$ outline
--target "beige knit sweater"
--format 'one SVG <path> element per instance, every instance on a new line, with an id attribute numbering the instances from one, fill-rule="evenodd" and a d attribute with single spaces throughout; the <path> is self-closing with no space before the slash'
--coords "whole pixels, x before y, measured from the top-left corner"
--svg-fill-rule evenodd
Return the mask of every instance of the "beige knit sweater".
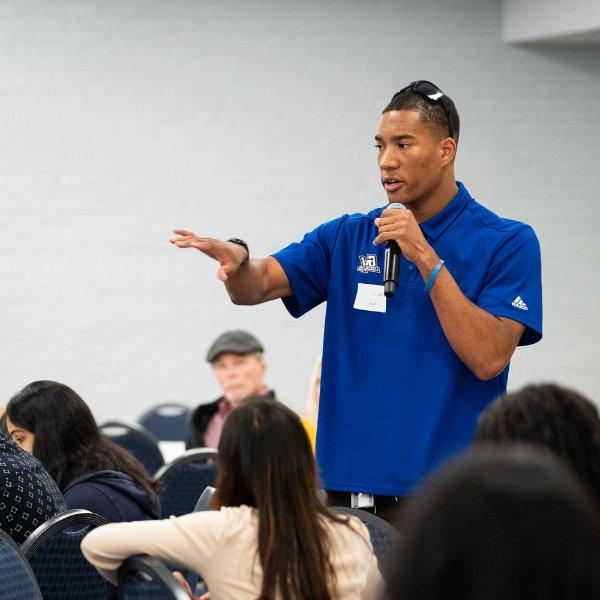
<path id="1" fill-rule="evenodd" d="M 84 538 L 81 547 L 84 555 L 106 578 L 115 583 L 117 569 L 127 557 L 137 554 L 149 554 L 170 564 L 193 570 L 202 575 L 211 593 L 211 600 L 254 600 L 260 595 L 262 571 L 257 554 L 257 531 L 258 521 L 256 509 L 243 506 L 173 517 L 160 521 L 149 521 L 109 524 L 95 529 Z M 350 517 L 350 525 L 328 522 L 332 543 L 332 561 L 336 573 L 340 600 L 364 600 L 378 597 L 381 579 L 367 529 L 358 519 Z"/>

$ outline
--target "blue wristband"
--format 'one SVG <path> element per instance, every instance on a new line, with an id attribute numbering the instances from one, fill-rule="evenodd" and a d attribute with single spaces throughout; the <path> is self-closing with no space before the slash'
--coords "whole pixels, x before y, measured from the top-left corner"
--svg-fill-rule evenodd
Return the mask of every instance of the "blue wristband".
<path id="1" fill-rule="evenodd" d="M 432 287 L 440 271 L 444 265 L 444 260 L 440 259 L 433 269 L 429 278 L 425 286 L 424 291 L 426 293 L 428 293 Z"/>

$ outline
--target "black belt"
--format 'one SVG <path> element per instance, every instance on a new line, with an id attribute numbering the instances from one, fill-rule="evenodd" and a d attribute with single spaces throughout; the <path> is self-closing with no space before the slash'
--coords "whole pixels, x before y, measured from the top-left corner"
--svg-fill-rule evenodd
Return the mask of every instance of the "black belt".
<path id="1" fill-rule="evenodd" d="M 326 490 L 328 504 L 331 506 L 351 506 L 351 498 L 352 494 L 351 492 L 347 492 L 332 490 Z M 401 503 L 405 498 L 402 496 L 392 496 L 373 494 L 373 497 L 375 505 L 383 505 L 388 506 Z"/>

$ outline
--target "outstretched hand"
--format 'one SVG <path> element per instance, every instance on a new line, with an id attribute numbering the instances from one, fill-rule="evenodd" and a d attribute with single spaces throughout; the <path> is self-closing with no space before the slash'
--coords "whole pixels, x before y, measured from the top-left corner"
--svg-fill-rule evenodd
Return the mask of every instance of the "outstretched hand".
<path id="1" fill-rule="evenodd" d="M 171 238 L 169 242 L 181 248 L 195 248 L 218 262 L 220 266 L 217 272 L 217 276 L 221 281 L 226 282 L 229 275 L 235 272 L 245 260 L 247 257 L 247 252 L 244 247 L 234 243 L 207 237 L 198 237 L 192 232 L 181 229 L 174 229 L 173 231 L 178 237 Z"/>

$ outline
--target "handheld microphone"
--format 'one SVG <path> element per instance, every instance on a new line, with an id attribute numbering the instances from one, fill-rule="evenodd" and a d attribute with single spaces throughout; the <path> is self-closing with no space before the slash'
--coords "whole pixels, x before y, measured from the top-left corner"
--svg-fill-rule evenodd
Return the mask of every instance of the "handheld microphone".
<path id="1" fill-rule="evenodd" d="M 397 288 L 399 276 L 401 253 L 401 249 L 395 240 L 388 240 L 386 244 L 384 259 L 384 294 L 386 298 L 390 298 L 394 296 Z M 400 210 L 405 210 L 405 206 L 398 202 L 389 204 L 386 208 Z"/>

